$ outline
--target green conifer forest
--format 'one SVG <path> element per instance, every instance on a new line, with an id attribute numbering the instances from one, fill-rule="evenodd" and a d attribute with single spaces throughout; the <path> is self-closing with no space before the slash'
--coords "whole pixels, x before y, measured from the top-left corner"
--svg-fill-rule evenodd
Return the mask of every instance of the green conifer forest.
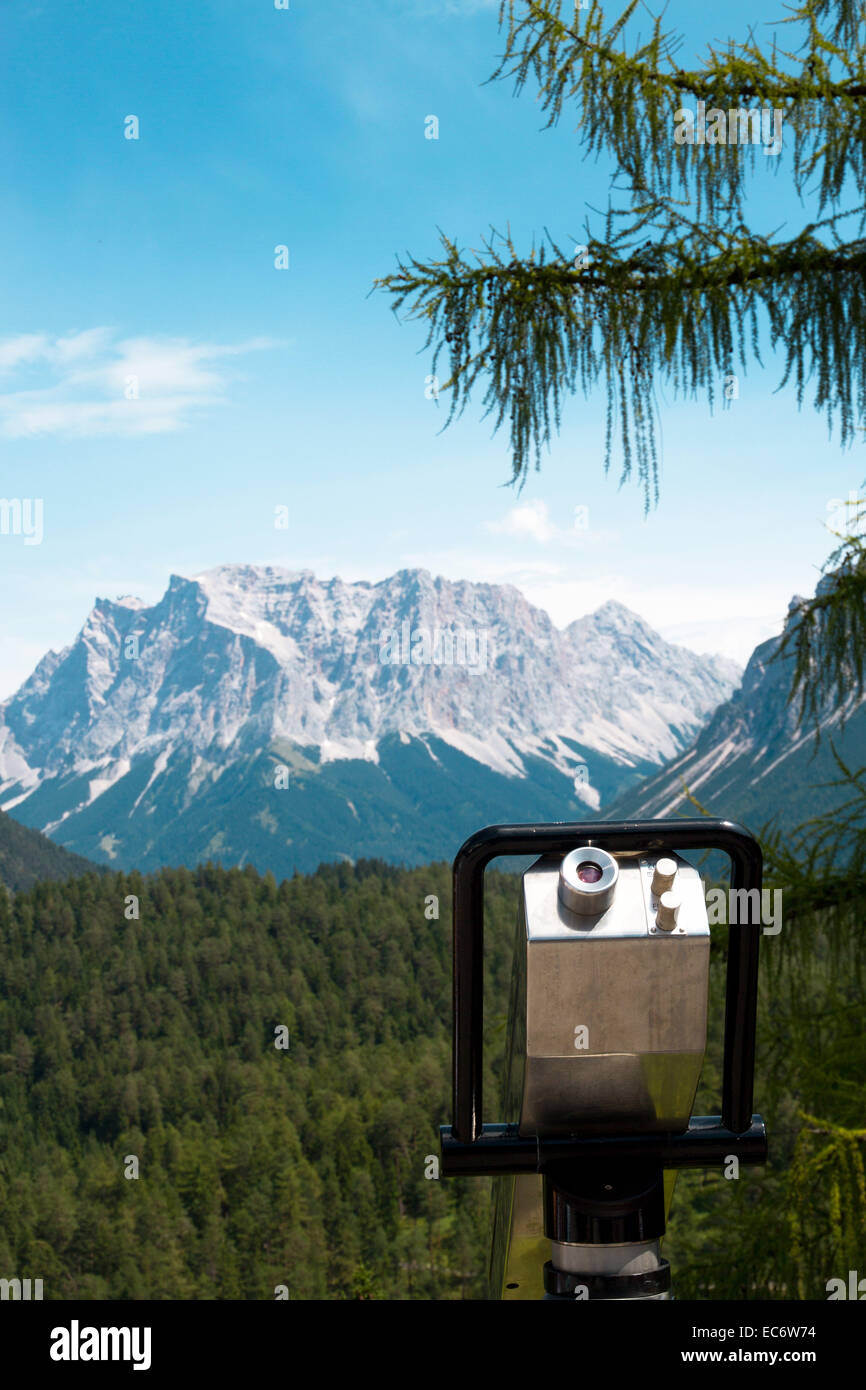
<path id="1" fill-rule="evenodd" d="M 274 1299 L 281 1288 L 293 1299 L 478 1299 L 486 1295 L 488 1180 L 425 1177 L 438 1150 L 438 1125 L 449 1120 L 451 983 L 450 874 L 444 863 L 410 871 L 364 860 L 282 882 L 247 869 L 164 870 L 151 877 L 91 874 L 0 898 L 0 1275 L 43 1279 L 45 1299 Z M 763 945 L 757 1104 L 769 1123 L 772 1162 L 733 1181 L 707 1173 L 680 1174 L 666 1246 L 680 1298 L 826 1298 L 826 1280 L 846 1274 L 864 1238 L 862 1134 L 866 1079 L 861 913 L 843 904 L 793 921 Z M 497 1097 L 518 878 L 488 871 L 487 1057 L 489 1105 Z M 713 928 L 711 1042 L 696 1110 L 718 1112 L 725 928 Z"/>

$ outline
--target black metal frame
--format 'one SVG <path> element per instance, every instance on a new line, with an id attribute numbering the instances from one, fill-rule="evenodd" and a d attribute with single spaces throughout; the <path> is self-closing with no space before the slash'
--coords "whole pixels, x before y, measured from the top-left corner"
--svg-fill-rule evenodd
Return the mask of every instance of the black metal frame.
<path id="1" fill-rule="evenodd" d="M 453 1078 L 454 1124 L 440 1128 L 444 1176 L 540 1171 L 553 1158 L 654 1160 L 669 1168 L 715 1166 L 733 1155 L 749 1165 L 766 1162 L 767 1144 L 763 1118 L 752 1114 L 760 921 L 729 924 L 725 1022 L 722 1117 L 693 1117 L 684 1134 L 541 1140 L 520 1138 L 516 1125 L 482 1123 L 484 870 L 493 858 L 568 852 L 583 843 L 613 852 L 721 850 L 731 857 L 731 889 L 762 890 L 762 852 L 751 832 L 730 821 L 699 819 L 504 825 L 487 827 L 468 838 L 453 863 Z"/>

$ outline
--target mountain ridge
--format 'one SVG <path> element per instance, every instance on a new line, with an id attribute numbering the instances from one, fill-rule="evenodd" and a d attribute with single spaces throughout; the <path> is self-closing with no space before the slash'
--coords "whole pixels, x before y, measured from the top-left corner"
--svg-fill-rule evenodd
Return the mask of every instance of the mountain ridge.
<path id="1" fill-rule="evenodd" d="M 226 819 L 219 782 L 242 802 L 251 844 L 261 840 L 247 822 L 264 819 L 281 844 L 270 868 L 313 867 L 311 844 L 326 846 L 312 819 L 325 815 L 382 823 L 382 805 L 395 802 L 397 822 L 412 823 L 412 845 L 420 844 L 422 823 L 438 821 L 429 854 L 449 857 L 448 814 L 434 806 L 440 794 L 465 804 L 465 816 L 499 819 L 498 805 L 556 819 L 598 808 L 602 799 L 684 750 L 740 676 L 736 665 L 666 643 L 639 617 L 614 600 L 560 630 L 514 586 L 452 582 L 423 570 L 403 570 L 383 581 L 351 583 L 271 566 L 226 565 L 191 578 L 173 574 L 162 597 L 152 605 L 132 596 L 97 599 L 73 644 L 44 658 L 16 693 L 0 707 L 0 807 L 87 857 L 155 867 L 166 851 L 165 824 L 191 825 L 201 818 L 197 799 L 206 798 L 209 810 L 199 836 L 176 839 L 184 861 L 232 841 L 232 863 L 243 854 L 241 835 L 210 829 Z M 280 807 L 260 793 L 279 760 L 296 763 L 293 788 L 317 794 Z M 362 844 L 332 849 L 338 856 L 388 856 L 388 835 L 382 828 Z"/>
<path id="2" fill-rule="evenodd" d="M 786 632 L 790 632 L 804 599 L 796 595 L 790 602 L 783 633 L 760 644 L 751 656 L 738 689 L 713 712 L 692 746 L 637 787 L 630 788 L 604 805 L 604 815 L 611 818 L 656 818 L 693 813 L 689 793 L 709 814 L 746 821 L 756 830 L 765 828 L 788 833 L 813 817 L 836 809 L 843 797 L 830 784 L 841 776 L 833 755 L 833 746 L 848 765 L 860 766 L 866 746 L 866 696 L 849 698 L 841 706 L 829 697 L 819 712 L 818 729 L 808 723 L 800 727 L 798 702 L 789 700 L 795 664 L 793 654 L 778 655 Z M 819 596 L 828 580 L 821 580 L 816 591 Z"/>

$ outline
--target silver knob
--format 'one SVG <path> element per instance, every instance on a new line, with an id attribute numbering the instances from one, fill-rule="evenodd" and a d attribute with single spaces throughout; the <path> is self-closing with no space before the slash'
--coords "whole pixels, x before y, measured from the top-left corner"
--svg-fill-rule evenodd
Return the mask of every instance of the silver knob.
<path id="1" fill-rule="evenodd" d="M 656 920 L 656 924 L 659 929 L 668 932 L 675 929 L 682 904 L 682 900 L 678 894 L 672 891 L 666 891 L 660 896 Z"/>
<path id="2" fill-rule="evenodd" d="M 670 858 L 661 858 L 656 863 L 651 886 L 652 892 L 659 897 L 664 893 L 672 888 L 677 872 L 678 866 L 676 861 Z"/>

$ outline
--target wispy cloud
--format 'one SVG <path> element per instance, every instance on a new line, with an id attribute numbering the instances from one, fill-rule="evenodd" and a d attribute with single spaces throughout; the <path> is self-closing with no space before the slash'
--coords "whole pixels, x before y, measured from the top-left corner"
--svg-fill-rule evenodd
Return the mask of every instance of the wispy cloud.
<path id="1" fill-rule="evenodd" d="M 120 338 L 109 328 L 97 327 L 60 338 L 42 334 L 25 334 L 0 340 L 0 374 L 15 389 L 0 391 L 0 433 L 9 438 L 55 435 L 83 437 L 147 435 L 185 429 L 194 410 L 224 404 L 229 378 L 225 362 L 251 352 L 279 346 L 272 339 L 260 338 L 237 344 L 196 343 L 186 339 Z"/>
<path id="2" fill-rule="evenodd" d="M 566 525 L 558 525 L 550 516 L 547 504 L 539 499 L 516 505 L 500 520 L 485 522 L 485 529 L 493 533 L 518 538 L 527 538 L 545 544 L 555 543 L 568 545 L 583 544 L 598 537 L 586 535 L 589 529 L 589 515 L 587 507 L 575 507 L 572 515 L 565 515 Z"/>

